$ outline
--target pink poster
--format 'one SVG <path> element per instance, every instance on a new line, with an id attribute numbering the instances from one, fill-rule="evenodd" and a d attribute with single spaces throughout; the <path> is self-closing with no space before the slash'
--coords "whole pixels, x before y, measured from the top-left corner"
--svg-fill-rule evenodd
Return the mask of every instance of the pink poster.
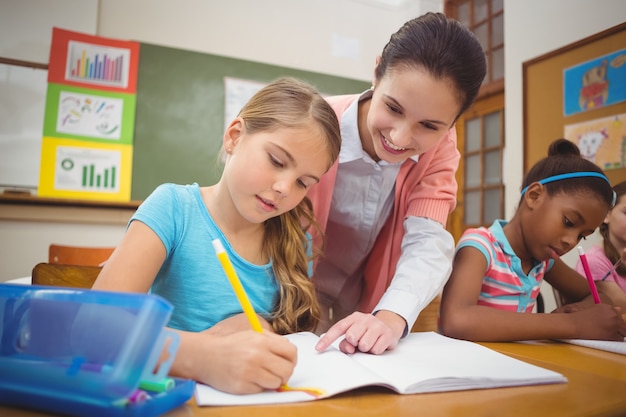
<path id="1" fill-rule="evenodd" d="M 613 116 L 587 121 L 581 123 L 566 125 L 564 129 L 564 137 L 569 140 L 576 143 L 580 149 L 583 156 L 596 164 L 604 170 L 622 168 L 626 167 L 626 114 L 621 114 Z"/>

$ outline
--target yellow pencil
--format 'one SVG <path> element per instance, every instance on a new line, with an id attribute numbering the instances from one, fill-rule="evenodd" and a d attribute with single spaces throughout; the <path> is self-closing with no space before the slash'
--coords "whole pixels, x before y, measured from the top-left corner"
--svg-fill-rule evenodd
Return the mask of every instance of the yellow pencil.
<path id="1" fill-rule="evenodd" d="M 254 331 L 262 333 L 263 331 L 260 321 L 254 310 L 225 250 L 222 243 L 218 238 L 212 241 L 216 254 L 233 289 Z M 277 391 L 281 392 L 288 391 L 299 391 L 304 392 L 317 398 L 325 394 L 325 391 L 317 388 L 309 387 L 291 387 L 284 383 Z"/>
<path id="2" fill-rule="evenodd" d="M 224 248 L 222 243 L 218 238 L 212 241 L 216 254 L 233 289 L 243 310 L 251 325 L 253 330 L 257 332 L 263 332 L 263 329 L 259 320 L 236 273 Z"/>

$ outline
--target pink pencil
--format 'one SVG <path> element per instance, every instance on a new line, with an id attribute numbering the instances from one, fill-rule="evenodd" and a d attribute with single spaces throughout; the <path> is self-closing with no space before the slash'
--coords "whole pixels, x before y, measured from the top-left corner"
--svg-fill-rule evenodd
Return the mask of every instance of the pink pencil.
<path id="1" fill-rule="evenodd" d="M 600 300 L 596 286 L 591 273 L 586 256 L 583 250 L 582 246 L 578 246 L 578 250 L 581 262 L 592 294 L 595 304 L 599 304 Z"/>

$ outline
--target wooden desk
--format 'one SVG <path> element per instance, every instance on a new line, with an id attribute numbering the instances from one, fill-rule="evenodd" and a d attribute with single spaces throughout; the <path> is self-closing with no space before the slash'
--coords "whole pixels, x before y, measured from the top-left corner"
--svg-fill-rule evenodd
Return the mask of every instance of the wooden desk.
<path id="1" fill-rule="evenodd" d="M 571 417 L 582 416 L 626 416 L 626 356 L 554 342 L 537 342 L 528 344 L 520 343 L 483 343 L 488 347 L 530 363 L 562 373 L 568 378 L 569 383 L 548 385 L 465 391 L 431 394 L 399 395 L 380 388 L 369 388 L 357 390 L 327 399 L 303 403 L 268 406 L 222 407 L 197 407 L 193 398 L 184 406 L 165 414 L 164 417 L 233 417 L 237 416 L 256 417 L 296 416 L 301 417 L 323 417 L 416 416 L 530 416 L 548 417 L 563 416 Z M 0 407 L 0 415 L 20 417 L 40 417 L 48 414 Z"/>

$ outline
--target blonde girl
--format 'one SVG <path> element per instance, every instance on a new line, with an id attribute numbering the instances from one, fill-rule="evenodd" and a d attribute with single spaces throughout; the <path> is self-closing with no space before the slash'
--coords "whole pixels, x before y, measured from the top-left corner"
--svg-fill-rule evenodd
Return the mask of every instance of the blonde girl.
<path id="1" fill-rule="evenodd" d="M 312 86 L 294 79 L 280 79 L 268 85 L 253 96 L 227 128 L 223 137 L 223 147 L 226 157 L 222 175 L 218 183 L 210 186 L 162 184 L 145 200 L 131 219 L 126 234 L 95 282 L 93 289 L 150 292 L 161 295 L 175 306 L 169 326 L 180 333 L 181 343 L 171 369 L 173 375 L 194 379 L 231 393 L 249 393 L 276 388 L 287 381 L 293 370 L 296 357 L 295 347 L 276 334 L 314 329 L 317 323 L 319 310 L 312 283 L 308 275 L 311 249 L 308 230 L 314 226 L 310 203 L 306 197 L 307 190 L 317 182 L 337 158 L 340 146 L 339 126 L 334 111 Z M 218 261 L 212 245 L 214 239 L 221 240 L 257 313 L 268 332 L 252 333 L 235 295 Z"/>

